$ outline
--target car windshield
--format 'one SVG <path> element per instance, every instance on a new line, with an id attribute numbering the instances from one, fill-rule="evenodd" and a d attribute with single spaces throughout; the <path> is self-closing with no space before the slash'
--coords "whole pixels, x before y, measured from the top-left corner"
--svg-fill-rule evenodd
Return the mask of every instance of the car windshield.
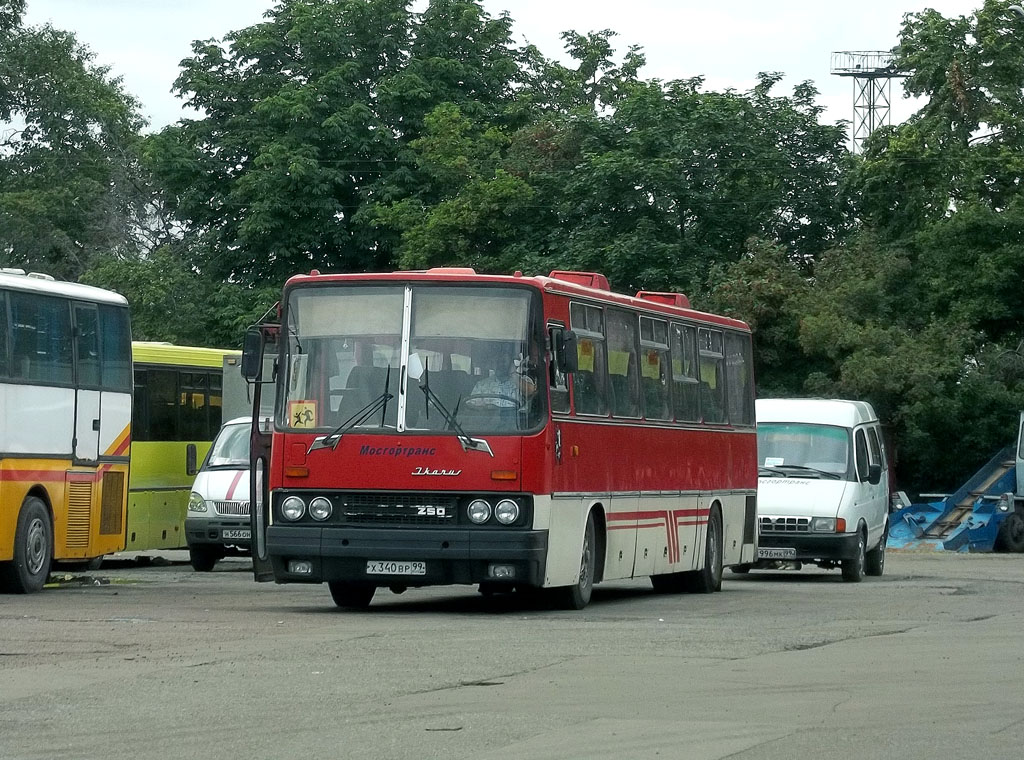
<path id="1" fill-rule="evenodd" d="M 525 288 L 471 285 L 343 285 L 296 288 L 289 296 L 286 318 L 288 340 L 282 423 L 290 429 L 355 430 L 362 432 L 508 433 L 536 428 L 543 418 L 543 394 L 536 392 L 542 354 L 539 331 L 531 317 L 532 291 Z"/>
<path id="2" fill-rule="evenodd" d="M 777 422 L 758 422 L 757 430 L 759 465 L 763 468 L 773 469 L 790 475 L 799 473 L 800 469 L 810 474 L 817 472 L 838 476 L 846 476 L 850 467 L 850 431 L 842 427 L 817 424 Z"/>
<path id="3" fill-rule="evenodd" d="M 250 459 L 250 423 L 237 423 L 224 426 L 218 434 L 211 447 L 204 469 L 232 467 L 237 468 L 248 468 Z"/>

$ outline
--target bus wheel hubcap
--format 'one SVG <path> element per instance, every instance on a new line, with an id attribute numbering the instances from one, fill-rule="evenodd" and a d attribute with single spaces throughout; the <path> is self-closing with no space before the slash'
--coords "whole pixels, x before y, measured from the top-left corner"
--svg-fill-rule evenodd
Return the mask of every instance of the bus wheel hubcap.
<path id="1" fill-rule="evenodd" d="M 26 546 L 26 563 L 29 572 L 34 575 L 39 573 L 44 565 L 47 552 L 46 529 L 41 519 L 35 519 L 29 524 Z"/>

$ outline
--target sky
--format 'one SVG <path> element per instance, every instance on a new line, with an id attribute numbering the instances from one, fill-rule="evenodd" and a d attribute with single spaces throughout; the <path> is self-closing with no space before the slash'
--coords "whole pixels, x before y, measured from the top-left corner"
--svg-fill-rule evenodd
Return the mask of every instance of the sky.
<path id="1" fill-rule="evenodd" d="M 631 45 L 642 46 L 648 61 L 640 76 L 667 80 L 704 76 L 706 89 L 748 91 L 755 83 L 758 72 L 774 71 L 786 74 L 775 93 L 790 94 L 794 85 L 810 79 L 819 91 L 824 123 L 853 119 L 853 79 L 830 74 L 831 52 L 888 50 L 896 44 L 904 14 L 930 7 L 947 16 L 970 15 L 984 0 L 731 0 L 727 2 L 684 0 L 483 0 L 484 9 L 494 17 L 507 10 L 513 21 L 517 42 L 530 41 L 550 58 L 564 58 L 560 33 L 571 29 L 583 33 L 605 29 L 617 31 L 616 46 L 621 54 Z M 72 32 L 96 54 L 96 62 L 111 67 L 112 74 L 123 78 L 125 88 L 139 100 L 152 129 L 158 129 L 190 114 L 170 91 L 182 59 L 190 56 L 193 40 L 217 38 L 260 21 L 274 0 L 28 0 L 25 21 L 32 26 L 47 23 Z M 891 121 L 900 122 L 916 110 L 916 104 L 904 98 L 899 78 L 892 82 Z M 426 0 L 416 0 L 414 6 L 421 7 Z"/>

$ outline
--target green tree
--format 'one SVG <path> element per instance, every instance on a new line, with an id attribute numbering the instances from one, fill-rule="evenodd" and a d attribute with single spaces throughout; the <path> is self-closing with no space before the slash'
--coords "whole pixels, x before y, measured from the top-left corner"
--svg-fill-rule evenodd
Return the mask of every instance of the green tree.
<path id="1" fill-rule="evenodd" d="M 94 65 L 94 56 L 69 33 L 48 26 L 33 28 L 20 25 L 23 2 L 0 4 L 0 121 L 5 125 L 0 133 L 0 264 L 44 271 L 64 279 L 76 280 L 99 252 L 133 256 L 140 243 L 138 234 L 146 225 L 149 194 L 137 157 L 141 121 L 136 101 L 123 90 L 120 79 L 111 77 L 108 68 Z"/>

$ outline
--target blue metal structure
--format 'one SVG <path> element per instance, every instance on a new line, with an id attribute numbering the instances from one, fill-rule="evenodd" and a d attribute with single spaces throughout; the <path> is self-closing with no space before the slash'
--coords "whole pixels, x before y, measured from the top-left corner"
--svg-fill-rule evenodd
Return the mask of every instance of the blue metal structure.
<path id="1" fill-rule="evenodd" d="M 1016 490 L 1015 446 L 1009 446 L 998 453 L 957 491 L 940 501 L 912 504 L 891 514 L 887 548 L 899 549 L 930 548 L 936 550 L 967 552 L 993 552 L 1002 522 L 1015 510 L 1012 496 Z M 1009 500 L 1001 498 L 1005 494 L 1010 494 Z"/>

